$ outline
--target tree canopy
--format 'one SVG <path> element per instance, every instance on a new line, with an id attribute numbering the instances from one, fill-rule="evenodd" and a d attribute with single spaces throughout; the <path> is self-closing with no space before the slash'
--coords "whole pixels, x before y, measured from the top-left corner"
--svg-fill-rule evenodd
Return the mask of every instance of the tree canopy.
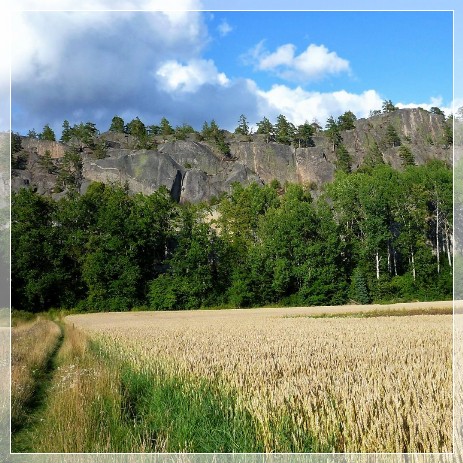
<path id="1" fill-rule="evenodd" d="M 396 171 L 382 162 L 352 173 L 342 168 L 316 199 L 302 185 L 273 183 L 263 186 L 234 184 L 230 193 L 216 201 L 217 220 L 209 221 L 210 205 L 182 205 L 174 202 L 165 188 L 148 196 L 130 194 L 128 188 L 92 183 L 84 195 L 70 194 L 56 202 L 24 188 L 12 196 L 12 295 L 14 308 L 39 311 L 54 307 L 78 308 L 82 310 L 129 310 L 135 307 L 169 310 L 221 306 L 243 307 L 270 304 L 294 305 L 339 304 L 353 300 L 359 303 L 452 298 L 452 245 L 452 170 L 441 162 L 434 161 L 424 166 L 406 165 L 403 171 Z M 67 183 L 78 182 L 80 160 L 79 153 L 68 153 Z"/>

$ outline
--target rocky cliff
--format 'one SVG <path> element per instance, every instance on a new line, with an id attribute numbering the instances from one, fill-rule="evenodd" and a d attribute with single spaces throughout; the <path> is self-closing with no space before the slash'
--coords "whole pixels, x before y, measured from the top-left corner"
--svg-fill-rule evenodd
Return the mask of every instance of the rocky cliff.
<path id="1" fill-rule="evenodd" d="M 277 179 L 280 183 L 293 182 L 305 184 L 315 189 L 332 180 L 336 169 L 336 155 L 326 134 L 320 131 L 313 138 L 313 147 L 302 148 L 265 141 L 261 136 L 239 137 L 228 133 L 226 138 L 230 151 L 229 157 L 219 154 L 213 145 L 198 140 L 193 136 L 184 141 L 171 139 L 159 140 L 155 150 L 130 149 L 133 139 L 122 134 L 104 133 L 97 139 L 105 142 L 108 149 L 105 158 L 97 160 L 90 149 L 84 149 L 81 154 L 83 163 L 79 184 L 82 193 L 93 180 L 107 183 L 126 184 L 134 192 L 150 193 L 164 185 L 177 201 L 194 203 L 210 199 L 230 190 L 232 183 L 237 182 L 247 185 L 253 182 L 265 184 Z M 351 157 L 352 171 L 360 167 L 374 144 L 378 144 L 383 160 L 399 170 L 402 166 L 402 160 L 399 154 L 399 146 L 392 146 L 387 140 L 387 132 L 391 125 L 400 138 L 401 144 L 409 147 L 417 165 L 436 158 L 452 163 L 452 151 L 444 142 L 444 117 L 419 109 L 404 109 L 356 121 L 354 129 L 341 132 L 343 143 Z M 22 146 L 28 156 L 27 169 L 13 171 L 12 188 L 31 187 L 44 194 L 58 195 L 63 194 L 57 186 L 58 172 L 63 157 L 68 147 L 60 143 L 39 141 L 23 138 Z M 51 153 L 51 158 L 57 170 L 45 169 L 40 161 L 47 150 Z"/>

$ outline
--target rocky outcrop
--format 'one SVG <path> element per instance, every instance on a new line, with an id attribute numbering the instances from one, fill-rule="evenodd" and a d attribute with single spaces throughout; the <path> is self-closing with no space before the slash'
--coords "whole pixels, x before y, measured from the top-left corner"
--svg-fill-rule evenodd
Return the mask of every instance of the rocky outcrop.
<path id="1" fill-rule="evenodd" d="M 343 132 L 343 143 L 347 148 L 352 157 L 354 170 L 361 165 L 369 149 L 375 141 L 378 145 L 383 155 L 383 160 L 396 169 L 401 169 L 402 161 L 398 153 L 400 148 L 388 146 L 386 142 L 386 135 L 389 124 L 395 129 L 401 140 L 401 144 L 409 147 L 415 159 L 416 164 L 421 165 L 432 159 L 442 159 L 449 163 L 452 163 L 452 152 L 444 146 L 443 117 L 418 108 L 414 109 L 400 109 L 389 113 L 358 120 L 355 129 Z"/>
<path id="2" fill-rule="evenodd" d="M 160 150 L 146 150 L 132 151 L 120 149 L 112 151 L 110 157 L 99 160 L 88 159 L 84 162 L 83 177 L 88 181 L 97 181 L 105 183 L 127 184 L 131 191 L 149 194 L 164 186 L 170 191 L 173 198 L 178 201 L 195 203 L 209 199 L 231 189 L 231 185 L 236 181 L 245 185 L 255 182 L 262 183 L 258 176 L 245 166 L 238 163 L 223 160 L 214 155 L 212 151 L 206 146 L 195 142 L 176 142 L 165 144 Z M 83 192 L 89 183 L 84 182 L 83 187 Z"/>
<path id="3" fill-rule="evenodd" d="M 313 190 L 335 178 L 336 155 L 328 138 L 322 132 L 313 137 L 313 147 L 301 148 L 265 141 L 265 137 L 259 135 L 239 136 L 228 134 L 227 139 L 230 150 L 230 156 L 221 155 L 215 147 L 192 136 L 183 141 L 179 140 L 157 138 L 152 150 L 129 149 L 136 145 L 134 137 L 123 134 L 107 132 L 100 136 L 98 140 L 106 142 L 108 158 L 94 160 L 91 150 L 84 149 L 82 154 L 83 164 L 81 193 L 85 191 L 91 181 L 128 185 L 130 191 L 150 194 L 162 186 L 166 187 L 177 201 L 197 203 L 230 191 L 234 181 L 246 185 L 255 182 L 265 185 L 275 179 L 281 183 L 294 182 L 307 185 Z M 403 165 L 399 153 L 399 147 L 390 145 L 387 141 L 387 130 L 392 124 L 402 143 L 410 148 L 417 164 L 421 164 L 435 158 L 452 163 L 452 150 L 444 145 L 443 117 L 418 109 L 404 109 L 356 121 L 355 129 L 342 132 L 343 143 L 351 157 L 353 171 L 361 166 L 371 147 L 376 143 L 379 147 L 385 162 L 398 169 Z M 31 187 L 44 194 L 56 194 L 55 186 L 57 175 L 46 172 L 39 161 L 48 149 L 58 169 L 66 147 L 60 143 L 35 140 L 23 138 L 22 145 L 28 156 L 27 169 L 14 172 L 12 183 L 13 190 L 23 187 Z"/>
<path id="4" fill-rule="evenodd" d="M 106 183 L 127 184 L 130 190 L 137 193 L 149 194 L 163 186 L 169 189 L 176 200 L 180 199 L 181 178 L 183 178 L 184 173 L 184 169 L 169 156 L 163 154 L 156 151 L 148 150 L 133 151 L 121 149 L 112 150 L 111 156 L 103 159 L 98 160 L 86 159 L 83 166 L 83 177 L 88 180 Z"/>
<path id="5" fill-rule="evenodd" d="M 43 140 L 39 140 L 34 138 L 30 138 L 24 137 L 21 142 L 23 149 L 31 153 L 34 153 L 40 156 L 45 155 L 46 151 L 49 151 L 52 158 L 58 159 L 63 157 L 67 148 L 67 146 L 61 143 L 53 141 Z"/>
<path id="6" fill-rule="evenodd" d="M 10 178 L 8 174 L 3 172 L 0 172 L 0 210 L 9 206 L 9 198 L 10 182 Z"/>

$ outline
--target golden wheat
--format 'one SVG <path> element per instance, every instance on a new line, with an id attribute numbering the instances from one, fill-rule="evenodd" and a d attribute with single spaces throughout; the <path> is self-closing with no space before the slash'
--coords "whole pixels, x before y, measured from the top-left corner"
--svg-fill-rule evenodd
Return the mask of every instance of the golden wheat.
<path id="1" fill-rule="evenodd" d="M 407 317 L 339 318 L 316 319 L 307 317 L 288 318 L 287 315 L 302 315 L 305 309 L 266 309 L 253 310 L 103 314 L 67 317 L 70 321 L 99 337 L 108 348 L 118 352 L 136 368 L 151 371 L 161 364 L 172 372 L 190 378 L 205 378 L 237 393 L 239 406 L 247 409 L 252 413 L 268 452 L 278 447 L 278 435 L 273 425 L 283 416 L 290 416 L 298 435 L 313 434 L 323 446 L 335 442 L 336 450 L 343 452 L 452 452 L 452 315 L 420 315 Z"/>

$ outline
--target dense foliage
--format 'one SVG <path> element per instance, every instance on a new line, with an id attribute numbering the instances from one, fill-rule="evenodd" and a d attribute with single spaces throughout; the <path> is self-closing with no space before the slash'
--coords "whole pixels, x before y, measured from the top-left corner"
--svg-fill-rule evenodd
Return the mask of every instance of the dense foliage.
<path id="1" fill-rule="evenodd" d="M 452 297 L 452 171 L 442 162 L 434 161 L 424 166 L 409 165 L 401 173 L 384 164 L 373 168 L 365 167 L 354 173 L 338 172 L 335 179 L 315 201 L 301 185 L 288 184 L 283 188 L 276 182 L 263 187 L 235 185 L 231 192 L 215 204 L 217 220 L 212 220 L 210 205 L 179 205 L 172 201 L 167 190 L 163 189 L 149 196 L 133 195 L 125 188 L 94 183 L 84 195 L 71 194 L 57 202 L 25 189 L 12 196 L 12 295 L 14 308 L 39 311 L 54 307 L 77 307 L 82 310 L 128 310 L 137 306 L 146 306 L 152 309 L 188 309 L 224 305 L 242 307 L 269 304 L 299 305 L 340 304 L 352 300 L 360 303 L 388 301 L 445 299 Z"/>

